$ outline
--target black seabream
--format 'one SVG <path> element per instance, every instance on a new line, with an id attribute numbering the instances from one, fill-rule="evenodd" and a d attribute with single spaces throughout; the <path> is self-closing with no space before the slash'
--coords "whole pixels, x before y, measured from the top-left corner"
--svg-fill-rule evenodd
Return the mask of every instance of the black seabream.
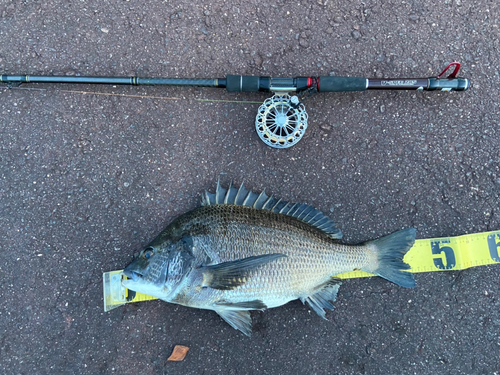
<path id="1" fill-rule="evenodd" d="M 123 281 L 123 285 L 131 290 L 154 296 L 162 300 L 195 308 L 214 310 L 229 324 L 247 335 L 251 334 L 250 310 L 260 310 L 280 306 L 292 300 L 299 299 L 310 306 L 319 316 L 325 318 L 325 309 L 332 309 L 341 282 L 335 275 L 358 269 L 378 275 L 401 286 L 410 288 L 415 286 L 413 275 L 408 271 L 410 266 L 403 262 L 403 257 L 415 242 L 416 230 L 410 227 L 382 238 L 359 245 L 346 245 L 339 242 L 342 234 L 332 221 L 315 208 L 305 204 L 292 204 L 268 196 L 264 193 L 257 194 L 242 187 L 224 189 L 218 184 L 215 194 L 205 193 L 202 200 L 202 206 L 177 218 L 150 243 L 123 272 L 129 278 Z"/>

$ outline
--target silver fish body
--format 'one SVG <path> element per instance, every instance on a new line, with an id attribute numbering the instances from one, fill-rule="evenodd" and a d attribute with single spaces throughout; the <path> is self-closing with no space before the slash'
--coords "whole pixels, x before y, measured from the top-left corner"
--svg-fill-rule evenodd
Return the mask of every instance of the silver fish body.
<path id="1" fill-rule="evenodd" d="M 409 266 L 402 261 L 404 255 L 414 243 L 416 230 L 409 228 L 380 239 L 355 246 L 344 245 L 337 241 L 343 235 L 333 222 L 316 209 L 304 204 L 292 204 L 269 197 L 263 193 L 259 195 L 247 190 L 242 186 L 238 189 L 231 187 L 227 190 L 218 186 L 215 194 L 206 193 L 201 207 L 182 215 L 170 224 L 123 272 L 129 279 L 123 281 L 123 285 L 132 290 L 151 295 L 168 302 L 198 308 L 214 310 L 230 324 L 247 335 L 251 334 L 251 320 L 249 311 L 276 307 L 296 299 L 307 302 L 317 314 L 325 319 L 325 308 L 332 309 L 341 282 L 332 276 L 357 269 L 377 274 L 402 286 L 411 287 L 415 285 L 412 274 L 408 272 Z"/>

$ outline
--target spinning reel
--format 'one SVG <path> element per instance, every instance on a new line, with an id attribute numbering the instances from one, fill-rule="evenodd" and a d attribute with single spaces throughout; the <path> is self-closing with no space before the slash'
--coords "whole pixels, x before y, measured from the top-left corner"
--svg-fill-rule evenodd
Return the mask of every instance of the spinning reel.
<path id="1" fill-rule="evenodd" d="M 287 148 L 296 144 L 303 136 L 308 125 L 308 116 L 302 101 L 309 95 L 316 92 L 342 92 L 372 90 L 464 91 L 471 87 L 468 79 L 456 77 L 460 68 L 460 63 L 454 62 L 448 65 L 439 76 L 427 78 L 389 78 L 375 79 L 360 77 L 311 77 L 277 78 L 253 76 L 229 75 L 224 79 L 189 79 L 167 78 L 111 77 L 59 76 L 0 75 L 0 82 L 6 82 L 11 86 L 29 82 L 54 83 L 66 83 L 148 85 L 195 86 L 225 88 L 229 92 L 273 92 L 274 96 L 265 100 L 258 110 L 255 123 L 257 133 L 263 142 L 274 148 Z M 441 78 L 453 66 L 453 72 L 445 78 Z"/>

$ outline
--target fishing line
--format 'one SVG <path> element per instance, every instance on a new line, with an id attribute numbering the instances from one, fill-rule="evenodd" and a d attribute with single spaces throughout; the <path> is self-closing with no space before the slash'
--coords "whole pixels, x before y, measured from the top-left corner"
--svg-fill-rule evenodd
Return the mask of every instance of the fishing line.
<path id="1" fill-rule="evenodd" d="M 96 95 L 109 96 L 126 97 L 144 99 L 174 100 L 185 100 L 184 98 L 174 97 L 153 96 L 149 95 L 138 95 L 124 94 L 101 92 L 86 91 L 74 90 L 57 90 L 57 92 L 70 93 L 86 95 Z M 202 102 L 215 102 L 249 104 L 260 104 L 260 101 L 244 101 L 234 100 L 212 99 L 203 99 L 195 98 L 194 100 Z M 11 89 L 19 90 L 34 91 L 49 91 L 51 90 L 40 88 L 34 88 L 12 87 Z M 4 91 L 9 90 L 6 87 Z"/>

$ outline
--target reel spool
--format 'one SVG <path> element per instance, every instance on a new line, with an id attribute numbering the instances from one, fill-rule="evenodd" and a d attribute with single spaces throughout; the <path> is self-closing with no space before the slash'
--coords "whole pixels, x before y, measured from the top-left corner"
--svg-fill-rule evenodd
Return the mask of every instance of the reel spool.
<path id="1" fill-rule="evenodd" d="M 303 136 L 307 127 L 308 116 L 304 105 L 300 103 L 297 96 L 290 96 L 286 94 L 277 94 L 272 97 L 265 100 L 263 104 L 259 107 L 255 122 L 257 133 L 263 142 L 269 146 L 275 148 L 287 148 L 296 144 Z"/>

